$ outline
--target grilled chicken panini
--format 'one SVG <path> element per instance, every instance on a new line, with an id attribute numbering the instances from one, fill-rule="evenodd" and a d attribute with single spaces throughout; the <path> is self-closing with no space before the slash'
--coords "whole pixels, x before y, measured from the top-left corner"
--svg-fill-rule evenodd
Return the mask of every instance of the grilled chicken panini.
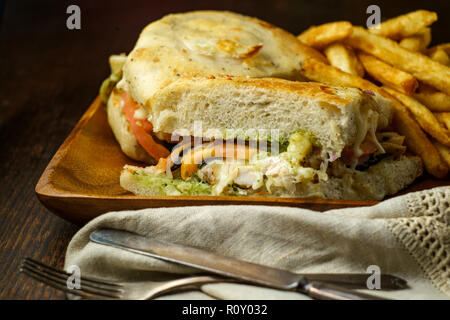
<path id="1" fill-rule="evenodd" d="M 111 57 L 112 75 L 101 88 L 107 105 L 108 120 L 123 151 L 130 157 L 154 165 L 146 167 L 124 166 L 120 181 L 123 188 L 139 195 L 216 195 L 317 197 L 339 199 L 360 199 L 377 200 L 401 190 L 423 172 L 420 158 L 407 154 L 402 137 L 390 129 L 393 113 L 390 101 L 373 92 L 350 88 L 334 87 L 312 82 L 301 82 L 300 69 L 302 61 L 309 57 L 325 62 L 323 54 L 304 45 L 294 36 L 263 21 L 228 12 L 201 11 L 167 16 L 144 29 L 135 47 L 128 56 Z"/>

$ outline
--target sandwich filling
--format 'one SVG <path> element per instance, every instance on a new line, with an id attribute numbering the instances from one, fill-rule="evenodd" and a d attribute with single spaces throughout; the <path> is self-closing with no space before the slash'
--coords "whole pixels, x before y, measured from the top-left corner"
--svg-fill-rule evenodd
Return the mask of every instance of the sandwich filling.
<path id="1" fill-rule="evenodd" d="M 353 152 L 353 148 L 348 148 L 343 157 L 333 160 L 323 159 L 320 146 L 313 146 L 311 137 L 298 132 L 292 134 L 287 144 L 282 146 L 279 153 L 272 153 L 270 147 L 263 151 L 252 145 L 252 141 L 211 141 L 195 146 L 190 142 L 186 143 L 182 142 L 175 147 L 169 157 L 160 159 L 157 165 L 144 168 L 139 168 L 132 166 L 125 166 L 124 170 L 131 174 L 140 183 L 155 190 L 155 194 L 178 195 L 294 195 L 299 187 L 309 189 L 309 195 L 315 195 L 314 186 L 320 182 L 326 181 L 331 177 L 341 177 L 351 170 L 363 171 L 388 156 L 399 156 L 404 153 L 406 149 L 403 145 L 403 137 L 391 132 L 377 134 L 381 150 L 373 140 L 370 134 L 363 140 L 357 154 Z"/>

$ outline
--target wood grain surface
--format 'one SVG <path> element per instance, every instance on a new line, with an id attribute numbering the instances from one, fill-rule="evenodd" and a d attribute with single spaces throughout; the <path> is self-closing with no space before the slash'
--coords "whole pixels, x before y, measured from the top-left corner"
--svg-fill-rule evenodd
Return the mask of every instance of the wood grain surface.
<path id="1" fill-rule="evenodd" d="M 433 43 L 449 42 L 450 14 L 448 0 L 431 0 L 426 2 L 415 0 L 390 1 L 328 0 L 309 1 L 289 0 L 188 1 L 182 0 L 151 1 L 137 0 L 131 5 L 126 1 L 100 0 L 95 1 L 83 0 L 74 1 L 56 0 L 45 1 L 0 1 L 0 51 L 0 168 L 2 175 L 0 182 L 0 299 L 64 299 L 64 294 L 17 273 L 23 257 L 31 257 L 53 265 L 62 267 L 66 246 L 79 227 L 51 214 L 39 201 L 35 195 L 34 187 L 49 161 L 95 97 L 102 80 L 108 75 L 107 57 L 113 53 L 128 52 L 133 46 L 142 28 L 148 23 L 168 13 L 200 9 L 225 9 L 255 16 L 280 26 L 294 33 L 298 33 L 312 24 L 338 20 L 348 20 L 355 24 L 364 24 L 367 18 L 366 7 L 374 3 L 380 4 L 383 19 L 420 8 L 438 11 L 440 19 L 433 27 Z M 67 30 L 66 25 L 66 8 L 75 2 L 81 9 L 81 30 Z"/>

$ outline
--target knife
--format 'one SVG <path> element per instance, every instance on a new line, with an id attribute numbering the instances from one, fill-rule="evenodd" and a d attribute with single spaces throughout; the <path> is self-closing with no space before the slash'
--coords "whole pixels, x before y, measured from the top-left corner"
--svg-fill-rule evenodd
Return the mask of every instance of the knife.
<path id="1" fill-rule="evenodd" d="M 301 275 L 307 277 L 309 281 L 314 281 L 338 284 L 341 284 L 354 289 L 367 289 L 367 280 L 369 276 L 367 273 L 310 273 Z M 380 274 L 380 288 L 384 290 L 396 290 L 408 288 L 407 282 L 405 280 L 395 276 L 387 274 Z M 91 238 L 92 241 L 100 243 L 114 246 L 114 243 L 106 243 L 102 240 L 106 236 L 97 237 L 105 232 L 102 230 L 94 232 L 93 238 Z M 184 264 L 183 256 L 179 256 L 176 261 L 172 262 Z M 220 256 L 222 258 L 236 262 L 240 262 L 247 263 L 236 259 Z M 196 248 L 198 254 L 211 254 L 210 252 L 204 251 Z M 172 243 L 155 240 L 160 244 L 165 243 L 166 246 L 172 246 Z M 202 270 L 206 270 L 201 266 L 192 265 L 192 267 Z M 216 258 L 216 265 L 211 267 L 214 269 L 220 268 Z M 154 251 L 152 256 L 156 257 L 157 256 Z M 160 259 L 166 260 L 162 255 Z M 211 273 L 217 273 L 213 269 Z M 222 275 L 224 273 L 220 272 L 218 274 Z M 146 249 L 151 249 L 151 247 L 147 247 Z M 217 256 L 215 253 L 211 255 Z"/>
<path id="2" fill-rule="evenodd" d="M 195 248 L 142 236 L 122 230 L 101 229 L 95 231 L 90 234 L 91 241 L 101 244 L 110 246 L 146 256 L 183 265 L 249 283 L 281 290 L 301 292 L 317 299 L 357 300 L 378 299 L 385 300 L 382 298 L 350 290 L 334 284 L 325 283 L 327 275 L 302 275 L 283 270 L 243 261 Z M 346 274 L 344 278 L 348 279 L 350 275 Z"/>

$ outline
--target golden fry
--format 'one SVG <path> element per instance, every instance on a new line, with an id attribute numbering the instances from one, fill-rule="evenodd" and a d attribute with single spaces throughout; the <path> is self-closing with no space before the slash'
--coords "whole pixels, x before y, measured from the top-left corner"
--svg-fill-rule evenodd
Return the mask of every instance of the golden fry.
<path id="1" fill-rule="evenodd" d="M 431 87 L 426 85 L 420 84 L 419 88 L 413 96 L 416 99 L 426 106 L 429 109 L 434 112 L 450 112 L 450 96 L 442 92 L 438 91 Z"/>
<path id="2" fill-rule="evenodd" d="M 441 178 L 446 176 L 449 169 L 447 165 L 441 161 L 441 158 L 436 148 L 428 138 L 414 119 L 409 114 L 408 110 L 395 98 L 383 89 L 360 77 L 343 72 L 333 66 L 327 65 L 311 58 L 308 58 L 302 64 L 302 74 L 308 79 L 324 83 L 329 85 L 340 86 L 354 87 L 379 93 L 381 95 L 390 100 L 395 111 L 393 122 L 398 132 L 405 137 L 405 143 L 409 150 L 421 157 L 427 172 L 436 177 Z"/>
<path id="3" fill-rule="evenodd" d="M 313 26 L 308 29 L 299 35 L 298 38 L 299 40 L 309 46 L 313 47 L 317 49 L 322 49 L 334 42 L 343 40 L 347 38 L 351 35 L 352 31 L 352 24 L 347 21 L 341 21 L 335 22 L 328 23 L 318 26 Z"/>
<path id="4" fill-rule="evenodd" d="M 424 164 L 426 171 L 437 178 L 443 178 L 447 175 L 449 168 L 447 164 L 442 162 L 439 152 L 419 126 L 401 104 L 393 103 L 395 110 L 396 110 L 393 122 L 396 129 L 400 134 L 405 136 L 405 143 L 412 152 L 420 156 Z"/>
<path id="5" fill-rule="evenodd" d="M 425 50 L 430 43 L 431 41 L 431 28 L 424 28 L 424 29 L 419 32 L 419 33 L 414 35 L 410 37 L 405 38 L 400 41 L 400 46 L 408 50 L 413 51 L 421 52 Z"/>
<path id="6" fill-rule="evenodd" d="M 426 171 L 437 178 L 443 178 L 447 175 L 449 168 L 447 164 L 442 162 L 440 155 L 437 149 L 422 130 L 414 119 L 410 116 L 405 108 L 400 104 L 402 108 L 398 108 L 399 106 L 394 103 L 395 110 L 396 110 L 393 122 L 396 129 L 400 134 L 405 136 L 405 143 L 412 152 L 420 156 L 424 164 Z"/>
<path id="7" fill-rule="evenodd" d="M 412 36 L 420 32 L 420 30 L 430 25 L 435 22 L 438 18 L 436 13 L 424 10 L 418 10 L 388 20 L 384 22 L 374 26 L 369 29 L 370 32 L 377 35 L 395 40 L 398 40 Z"/>
<path id="8" fill-rule="evenodd" d="M 360 27 L 354 27 L 352 36 L 344 41 L 353 47 L 368 53 L 397 68 L 410 73 L 417 79 L 422 81 L 450 95 L 450 68 L 430 59 L 424 55 L 404 49 L 396 42 L 371 33 Z"/>
<path id="9" fill-rule="evenodd" d="M 427 48 L 427 53 L 428 55 L 434 51 L 440 49 L 444 50 L 449 56 L 450 54 L 450 43 L 444 43 L 435 46 L 428 49 Z"/>
<path id="10" fill-rule="evenodd" d="M 448 54 L 443 49 L 439 48 L 428 55 L 433 60 L 438 62 L 444 65 L 449 66 L 450 64 L 450 58 Z"/>
<path id="11" fill-rule="evenodd" d="M 436 141 L 433 141 L 435 146 L 440 154 L 442 159 L 448 165 L 446 166 L 450 166 L 450 148 Z"/>
<path id="12" fill-rule="evenodd" d="M 346 46 L 340 43 L 334 43 L 327 47 L 324 52 L 327 57 L 330 64 L 343 71 L 351 74 L 358 75 L 362 77 L 364 74 L 364 70 L 360 62 L 356 56 L 352 48 Z"/>
<path id="13" fill-rule="evenodd" d="M 431 111 L 419 102 L 413 98 L 405 95 L 394 90 L 389 88 L 383 88 L 387 91 L 397 99 L 404 105 L 408 108 L 408 109 L 414 116 L 417 121 L 423 129 L 438 141 L 446 146 L 450 146 L 450 132 L 445 128 L 441 124 L 436 118 Z"/>
<path id="14" fill-rule="evenodd" d="M 342 71 L 333 66 L 327 65 L 316 60 L 312 58 L 308 58 L 302 62 L 302 75 L 311 80 L 335 86 L 341 86 L 354 87 L 359 88 L 363 90 L 368 90 L 376 92 L 381 91 L 379 87 L 369 81 L 362 78 Z"/>
<path id="15" fill-rule="evenodd" d="M 388 87 L 394 88 L 408 95 L 412 95 L 418 86 L 418 81 L 410 74 L 400 70 L 387 64 L 373 56 L 360 52 L 358 56 L 365 69 L 372 77 Z"/>
<path id="16" fill-rule="evenodd" d="M 444 112 L 440 113 L 434 113 L 434 115 L 439 122 L 445 127 L 449 130 L 450 130 L 450 112 Z"/>

